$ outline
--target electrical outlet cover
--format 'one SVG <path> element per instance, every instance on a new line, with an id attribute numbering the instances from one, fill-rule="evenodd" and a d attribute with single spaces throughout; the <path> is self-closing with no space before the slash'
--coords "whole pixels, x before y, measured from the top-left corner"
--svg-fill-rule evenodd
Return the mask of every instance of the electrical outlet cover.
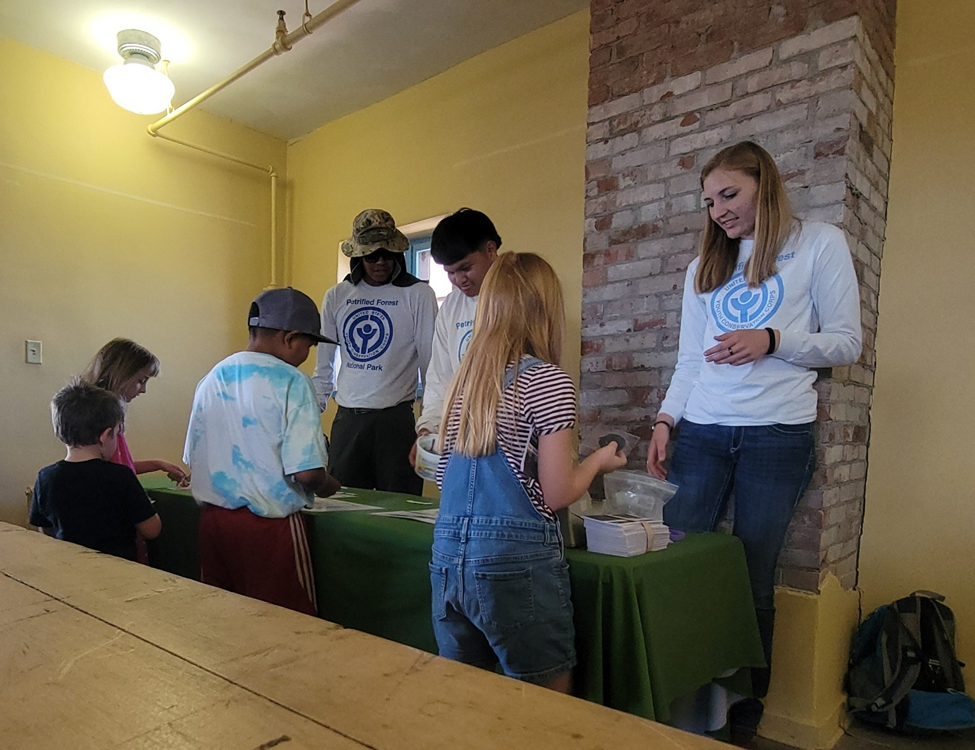
<path id="1" fill-rule="evenodd" d="M 25 358 L 27 363 L 34 364 L 42 364 L 42 341 L 27 340 L 25 343 L 26 347 L 26 354 Z"/>

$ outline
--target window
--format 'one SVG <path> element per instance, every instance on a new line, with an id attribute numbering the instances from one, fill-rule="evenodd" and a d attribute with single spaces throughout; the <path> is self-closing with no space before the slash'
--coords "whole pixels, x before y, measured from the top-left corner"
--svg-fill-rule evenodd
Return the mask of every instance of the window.
<path id="1" fill-rule="evenodd" d="M 430 242 L 433 229 L 447 215 L 440 215 L 398 227 L 410 240 L 411 246 L 406 258 L 408 271 L 419 278 L 429 282 L 436 294 L 439 307 L 453 288 L 443 268 L 433 260 L 430 251 Z"/>
<path id="2" fill-rule="evenodd" d="M 411 237 L 409 250 L 406 257 L 408 272 L 428 282 L 437 295 L 438 307 L 452 290 L 452 285 L 442 266 L 434 261 L 430 252 L 431 236 L 423 236 Z"/>

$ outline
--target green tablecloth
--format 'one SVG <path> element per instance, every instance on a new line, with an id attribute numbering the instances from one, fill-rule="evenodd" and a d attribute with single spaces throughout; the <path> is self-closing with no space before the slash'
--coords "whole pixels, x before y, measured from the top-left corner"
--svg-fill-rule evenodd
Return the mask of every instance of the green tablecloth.
<path id="1" fill-rule="evenodd" d="M 762 654 L 741 545 L 736 538 L 719 534 L 693 535 L 665 550 L 633 558 L 619 558 L 568 549 L 579 663 L 575 673 L 576 695 L 653 720 L 668 721 L 670 703 L 731 670 L 762 664 Z M 373 515 L 370 511 L 308 513 L 308 525 L 320 616 L 333 622 L 436 653 L 430 618 L 429 560 L 433 526 L 419 522 Z M 152 565 L 190 578 L 200 576 L 196 535 L 198 510 L 189 493 L 145 482 L 163 522 L 163 534 L 149 547 Z M 408 502 L 409 496 L 351 489 L 355 501 L 392 510 L 413 510 L 427 506 Z M 744 669 L 724 682 L 736 692 L 748 693 L 748 674 Z"/>

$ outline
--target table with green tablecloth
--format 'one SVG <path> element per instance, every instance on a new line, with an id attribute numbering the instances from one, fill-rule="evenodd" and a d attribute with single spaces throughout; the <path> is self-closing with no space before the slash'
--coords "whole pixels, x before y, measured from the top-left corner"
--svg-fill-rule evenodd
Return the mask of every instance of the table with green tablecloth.
<path id="1" fill-rule="evenodd" d="M 736 669 L 724 682 L 734 692 L 748 693 L 748 672 L 740 667 L 761 666 L 763 659 L 741 545 L 735 537 L 719 534 L 692 535 L 662 551 L 624 559 L 573 549 L 565 551 L 570 570 L 579 663 L 575 672 L 575 691 L 578 696 L 651 719 L 667 722 L 671 702 Z M 431 623 L 429 570 L 433 526 L 417 521 L 373 515 L 378 511 L 308 512 L 307 517 L 320 617 L 336 623 L 436 653 Z M 183 576 L 199 578 L 199 557 L 196 536 L 198 509 L 189 492 L 147 481 L 147 488 L 163 521 L 163 534 L 149 545 L 152 565 Z M 411 510 L 434 507 L 437 501 L 390 493 L 347 489 L 348 500 L 389 510 Z"/>

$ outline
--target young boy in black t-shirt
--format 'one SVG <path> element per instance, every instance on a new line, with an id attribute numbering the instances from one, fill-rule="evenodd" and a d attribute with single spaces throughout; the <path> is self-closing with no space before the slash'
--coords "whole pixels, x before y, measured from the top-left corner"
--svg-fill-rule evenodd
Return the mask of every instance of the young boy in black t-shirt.
<path id="1" fill-rule="evenodd" d="M 109 391 L 75 380 L 57 393 L 51 404 L 53 425 L 58 438 L 67 446 L 67 458 L 39 471 L 33 493 L 29 521 L 48 535 L 106 553 L 136 561 L 136 530 L 147 539 L 155 539 L 161 531 L 162 522 L 130 467 L 109 462 L 117 447 L 117 438 L 124 420 L 124 410 L 120 399 Z"/>

